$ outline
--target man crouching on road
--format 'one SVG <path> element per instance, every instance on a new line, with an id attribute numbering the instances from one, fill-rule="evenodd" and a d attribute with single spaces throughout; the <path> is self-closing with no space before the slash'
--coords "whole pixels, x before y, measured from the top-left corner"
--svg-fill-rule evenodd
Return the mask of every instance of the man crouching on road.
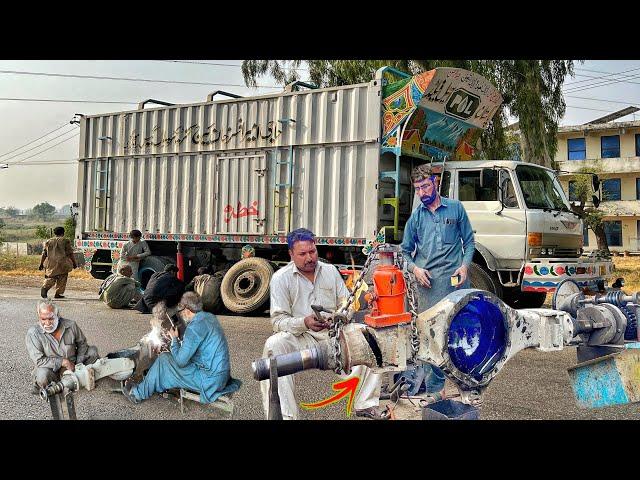
<path id="1" fill-rule="evenodd" d="M 263 356 L 267 357 L 270 350 L 274 356 L 314 347 L 320 341 L 328 339 L 328 323 L 319 321 L 311 310 L 311 305 L 321 305 L 330 310 L 336 310 L 349 293 L 338 271 L 334 266 L 318 261 L 314 234 L 306 229 L 298 229 L 291 232 L 287 237 L 291 262 L 273 274 L 270 285 L 270 312 L 274 333 L 265 343 Z M 352 374 L 360 377 L 360 387 L 354 402 L 357 415 L 372 418 L 385 418 L 378 407 L 379 403 L 381 380 L 380 375 L 372 373 L 367 367 L 359 366 L 352 369 Z M 283 419 L 298 419 L 298 410 L 294 390 L 294 374 L 278 378 L 278 389 Z M 267 416 L 269 400 L 269 380 L 265 380 L 260 382 L 265 414 Z"/>
<path id="2" fill-rule="evenodd" d="M 75 371 L 75 365 L 81 363 L 87 365 L 95 362 L 98 358 L 98 349 L 94 346 L 89 346 L 83 333 L 77 324 L 72 320 L 59 317 L 58 307 L 49 300 L 38 301 L 37 312 L 40 322 L 28 330 L 26 337 L 26 345 L 28 353 L 35 365 L 33 373 L 34 383 L 32 393 L 38 394 L 41 388 L 45 388 L 52 382 L 58 381 L 65 370 Z"/>
<path id="3" fill-rule="evenodd" d="M 155 393 L 161 393 L 167 390 L 182 388 L 200 393 L 200 403 L 212 403 L 222 395 L 234 392 L 239 389 L 241 382 L 230 377 L 230 358 L 226 337 L 216 316 L 203 310 L 202 301 L 199 295 L 194 292 L 187 292 L 182 297 L 178 306 L 178 314 L 187 324 L 182 342 L 178 340 L 178 328 L 172 328 L 169 332 L 171 339 L 170 352 L 163 353 L 156 359 L 142 382 L 136 385 L 129 381 L 123 383 L 122 392 L 132 402 L 136 404 L 151 397 Z"/>

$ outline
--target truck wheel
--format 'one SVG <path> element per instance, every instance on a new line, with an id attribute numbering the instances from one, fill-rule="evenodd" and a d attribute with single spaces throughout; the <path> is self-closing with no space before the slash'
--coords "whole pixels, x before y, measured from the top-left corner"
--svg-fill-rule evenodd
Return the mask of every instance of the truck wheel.
<path id="1" fill-rule="evenodd" d="M 221 294 L 222 300 L 226 308 L 232 312 L 237 313 L 249 313 L 257 310 L 264 306 L 269 298 L 269 286 L 270 280 L 274 272 L 273 268 L 267 260 L 256 257 L 241 259 L 229 269 L 224 276 L 221 286 Z"/>
<path id="2" fill-rule="evenodd" d="M 200 294 L 203 304 L 203 310 L 212 313 L 219 313 L 223 306 L 221 294 L 221 286 L 224 275 L 227 271 L 222 271 L 211 275 L 209 281 L 204 285 Z"/>
<path id="3" fill-rule="evenodd" d="M 474 288 L 484 290 L 494 294 L 502 299 L 503 297 L 503 288 L 499 281 L 497 273 L 490 270 L 485 267 L 472 262 L 469 267 L 469 275 L 471 287 Z"/>
<path id="4" fill-rule="evenodd" d="M 138 273 L 138 280 L 140 281 L 142 289 L 145 289 L 150 277 L 157 272 L 163 271 L 165 266 L 174 262 L 168 258 L 152 255 L 151 255 L 144 258 L 140 263 Z"/>

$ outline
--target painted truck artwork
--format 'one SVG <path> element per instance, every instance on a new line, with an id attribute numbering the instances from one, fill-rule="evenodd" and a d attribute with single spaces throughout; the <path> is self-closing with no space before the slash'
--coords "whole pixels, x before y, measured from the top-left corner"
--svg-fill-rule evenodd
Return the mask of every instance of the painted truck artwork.
<path id="1" fill-rule="evenodd" d="M 402 153 L 427 159 L 442 160 L 471 160 L 476 152 L 475 146 L 481 132 L 502 102 L 502 98 L 495 88 L 483 78 L 471 72 L 460 73 L 458 69 L 445 69 L 427 71 L 418 75 L 390 83 L 383 87 L 382 115 L 383 119 L 383 148 L 392 149 L 400 147 Z"/>

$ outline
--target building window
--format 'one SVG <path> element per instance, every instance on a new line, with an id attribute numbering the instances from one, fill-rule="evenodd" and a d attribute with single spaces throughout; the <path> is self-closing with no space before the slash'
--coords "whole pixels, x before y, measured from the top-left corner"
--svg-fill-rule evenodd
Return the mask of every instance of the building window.
<path id="1" fill-rule="evenodd" d="M 601 136 L 601 158 L 616 158 L 620 157 L 620 138 L 618 134 L 613 136 Z"/>
<path id="2" fill-rule="evenodd" d="M 567 140 L 568 150 L 568 160 L 582 160 L 586 159 L 586 145 L 585 138 L 576 138 Z"/>
<path id="3" fill-rule="evenodd" d="M 569 201 L 579 201 L 579 199 L 577 198 L 575 190 L 576 182 L 576 181 L 571 180 L 573 181 L 569 181 L 568 186 L 568 193 Z"/>
<path id="4" fill-rule="evenodd" d="M 608 246 L 618 247 L 622 246 L 622 221 L 604 221 L 603 224 L 607 240 Z"/>
<path id="5" fill-rule="evenodd" d="M 636 156 L 640 156 L 640 134 L 636 134 L 635 137 L 635 154 Z"/>
<path id="6" fill-rule="evenodd" d="M 636 178 L 636 199 L 639 200 L 640 200 L 640 178 Z"/>
<path id="7" fill-rule="evenodd" d="M 621 200 L 621 179 L 607 179 L 602 181 L 603 200 L 610 201 Z"/>
<path id="8" fill-rule="evenodd" d="M 585 222 L 583 229 L 583 246 L 587 247 L 589 246 L 589 242 L 588 227 Z"/>

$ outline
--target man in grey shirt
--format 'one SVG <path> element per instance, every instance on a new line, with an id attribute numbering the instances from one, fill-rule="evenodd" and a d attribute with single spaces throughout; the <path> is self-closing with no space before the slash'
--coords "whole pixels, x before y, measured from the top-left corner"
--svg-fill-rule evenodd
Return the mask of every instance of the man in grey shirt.
<path id="1" fill-rule="evenodd" d="M 81 363 L 87 365 L 95 362 L 99 357 L 97 347 L 89 346 L 83 333 L 75 321 L 59 317 L 58 307 L 49 300 L 38 301 L 37 312 L 40 321 L 28 330 L 25 340 L 27 351 L 35 366 L 33 373 L 34 384 L 32 392 L 38 394 L 40 388 L 44 388 L 52 382 L 58 381 L 65 370 L 74 371 L 76 363 Z"/>
<path id="2" fill-rule="evenodd" d="M 132 269 L 134 279 L 139 281 L 138 272 L 140 263 L 143 259 L 152 254 L 146 241 L 142 240 L 142 233 L 138 230 L 132 230 L 130 233 L 131 240 L 125 244 L 123 246 L 120 253 L 120 258 L 118 266 L 118 270 L 125 265 L 130 265 Z"/>
<path id="3" fill-rule="evenodd" d="M 263 356 L 267 356 L 270 350 L 276 356 L 316 346 L 319 341 L 328 339 L 328 322 L 318 320 L 311 309 L 311 304 L 317 304 L 334 311 L 350 295 L 338 270 L 332 265 L 318 261 L 318 256 L 313 233 L 306 229 L 297 229 L 288 234 L 287 240 L 292 261 L 273 275 L 270 285 L 270 313 L 274 334 L 266 340 Z M 357 366 L 352 369 L 351 376 L 359 376 L 360 386 L 354 400 L 354 406 L 357 416 L 380 419 L 386 418 L 379 408 L 381 376 L 373 373 L 366 366 Z M 298 410 L 294 390 L 294 374 L 278 378 L 278 390 L 281 403 L 281 412 L 284 420 L 298 419 Z M 260 382 L 264 410 L 266 415 L 268 411 L 269 395 L 269 379 Z"/>

